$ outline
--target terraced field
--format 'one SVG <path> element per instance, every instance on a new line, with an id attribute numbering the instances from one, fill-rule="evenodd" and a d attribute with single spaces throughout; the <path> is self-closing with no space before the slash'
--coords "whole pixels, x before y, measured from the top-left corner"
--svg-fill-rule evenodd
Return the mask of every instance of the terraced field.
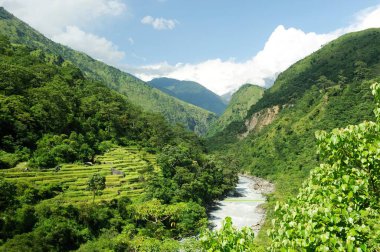
<path id="1" fill-rule="evenodd" d="M 122 196 L 134 197 L 139 196 L 144 193 L 144 178 L 147 173 L 158 169 L 156 162 L 156 156 L 140 150 L 136 147 L 120 147 L 112 150 L 101 156 L 97 156 L 93 165 L 77 164 L 63 164 L 60 170 L 56 172 L 55 169 L 51 169 L 43 171 L 26 171 L 21 167 L 7 170 L 2 172 L 2 176 L 8 180 L 26 181 L 37 185 L 61 183 L 65 189 L 63 193 L 50 200 L 58 201 L 65 203 L 83 203 L 92 202 L 92 193 L 86 189 L 88 178 L 95 173 L 100 173 L 106 177 L 106 186 L 101 195 L 96 196 L 95 201 L 110 200 Z M 114 175 L 110 172 L 112 168 L 124 173 L 124 175 Z"/>

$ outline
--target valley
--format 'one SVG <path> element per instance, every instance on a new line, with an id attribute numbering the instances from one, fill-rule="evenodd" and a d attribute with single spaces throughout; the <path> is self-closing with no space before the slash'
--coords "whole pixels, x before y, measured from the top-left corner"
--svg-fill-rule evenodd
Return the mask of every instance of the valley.
<path id="1" fill-rule="evenodd" d="M 283 69 L 272 62 L 268 64 L 264 57 L 273 44 L 268 42 L 257 56 L 242 63 L 234 58 L 207 60 L 201 64 L 164 62 L 151 65 L 132 66 L 121 63 L 115 67 L 56 41 L 58 37 L 45 35 L 0 5 L 0 251 L 8 252 L 29 251 L 216 251 L 380 251 L 380 28 L 341 30 L 323 36 L 280 27 L 275 31 L 292 32 L 292 43 L 299 43 L 295 36 L 315 36 L 324 41 L 312 51 Z M 129 35 L 122 38 L 131 51 L 125 54 L 131 59 L 150 62 L 149 58 L 140 57 L 135 52 L 148 47 L 160 55 L 156 45 L 170 43 L 157 34 L 180 32 L 189 23 L 145 16 L 137 24 L 154 30 L 157 39 L 151 36 L 143 47 Z M 77 40 L 82 35 L 102 42 L 98 49 L 111 50 L 118 55 L 119 48 L 104 38 L 82 32 L 75 35 Z M 98 0 L 103 4 L 94 15 L 121 6 L 123 1 Z M 281 56 L 277 51 L 276 60 L 287 54 L 283 49 Z M 192 41 L 188 46 L 189 50 L 198 43 Z M 188 80 L 189 73 L 197 81 Z M 139 33 L 149 32 L 140 27 Z M 159 1 L 155 4 L 173 4 Z M 64 27 L 68 31 L 77 27 Z M 231 75 L 234 80 L 226 84 Z M 279 38 L 273 35 L 268 41 Z M 176 55 L 187 55 L 178 51 Z M 136 76 L 126 70 L 135 71 Z"/>

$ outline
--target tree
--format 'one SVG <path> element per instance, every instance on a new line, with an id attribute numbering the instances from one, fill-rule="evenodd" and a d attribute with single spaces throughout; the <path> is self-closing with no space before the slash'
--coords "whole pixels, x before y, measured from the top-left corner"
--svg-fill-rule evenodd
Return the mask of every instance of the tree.
<path id="1" fill-rule="evenodd" d="M 304 184 L 296 199 L 290 199 L 286 204 L 277 204 L 275 211 L 276 217 L 273 221 L 273 228 L 269 233 L 272 237 L 271 250 L 276 251 L 280 249 L 288 251 L 378 251 L 380 247 L 380 206 L 379 202 L 380 194 L 380 112 L 380 84 L 376 83 L 371 87 L 378 107 L 374 110 L 377 122 L 364 122 L 358 125 L 351 125 L 342 129 L 335 129 L 330 133 L 320 131 L 316 133 L 320 156 L 324 159 L 324 163 L 312 171 L 309 178 Z"/>
<path id="2" fill-rule="evenodd" d="M 232 221 L 231 217 L 226 217 L 220 230 L 212 231 L 207 229 L 202 232 L 200 236 L 200 241 L 204 251 L 234 251 L 238 252 L 249 251 L 254 251 L 254 242 L 253 244 L 254 237 L 254 233 L 252 229 L 248 227 L 244 227 L 240 230 L 234 227 Z"/>
<path id="3" fill-rule="evenodd" d="M 6 209 L 8 207 L 13 206 L 16 202 L 16 197 L 17 187 L 13 183 L 5 181 L 5 180 L 1 178 L 0 181 L 0 211 L 2 211 Z"/>
<path id="4" fill-rule="evenodd" d="M 99 191 L 104 190 L 106 185 L 105 182 L 106 182 L 106 178 L 100 174 L 98 173 L 96 173 L 91 176 L 88 181 L 88 190 L 92 191 L 93 193 L 93 202 L 94 204 L 95 197 L 98 193 L 99 195 Z"/>
<path id="5" fill-rule="evenodd" d="M 325 89 L 334 85 L 334 83 L 325 76 L 323 75 L 322 75 L 318 78 L 317 83 L 317 85 L 322 88 Z"/>

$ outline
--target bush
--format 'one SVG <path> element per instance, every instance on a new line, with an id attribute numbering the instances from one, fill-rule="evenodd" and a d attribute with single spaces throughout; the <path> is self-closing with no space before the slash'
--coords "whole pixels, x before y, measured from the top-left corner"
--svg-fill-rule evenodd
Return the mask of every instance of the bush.
<path id="1" fill-rule="evenodd" d="M 270 249 L 275 250 L 282 248 L 299 251 L 305 250 L 310 251 L 376 251 L 380 249 L 380 206 L 379 202 L 380 196 L 380 147 L 380 85 L 375 83 L 372 87 L 377 103 L 375 111 L 377 122 L 366 122 L 353 126 L 349 126 L 343 129 L 336 129 L 329 133 L 322 131 L 316 133 L 321 157 L 325 159 L 325 163 L 314 169 L 311 173 L 309 179 L 305 182 L 296 199 L 289 200 L 286 204 L 277 204 L 275 211 L 277 217 L 273 221 L 273 229 L 269 231 L 273 241 Z"/>
<path id="2" fill-rule="evenodd" d="M 5 181 L 4 179 L 0 178 L 0 211 L 4 211 L 6 208 L 11 207 L 17 202 L 16 195 L 17 189 L 16 185 L 10 182 Z"/>
<path id="3" fill-rule="evenodd" d="M 230 217 L 226 217 L 220 230 L 211 231 L 209 230 L 204 230 L 200 235 L 199 239 L 201 243 L 202 248 L 206 251 L 234 251 L 239 252 L 250 251 L 254 251 L 254 247 L 253 243 L 254 237 L 254 233 L 252 229 L 248 227 L 245 227 L 240 230 L 234 227 L 233 226 L 232 220 Z"/>
<path id="4" fill-rule="evenodd" d="M 31 167 L 47 168 L 51 168 L 61 163 L 69 162 L 73 162 L 77 160 L 86 161 L 92 160 L 95 152 L 86 142 L 85 138 L 80 134 L 79 135 L 74 132 L 72 132 L 69 137 L 65 134 L 59 135 L 45 134 L 37 143 L 37 149 L 34 153 L 30 163 Z"/>
<path id="5" fill-rule="evenodd" d="M 0 169 L 12 168 L 13 167 L 19 162 L 20 158 L 16 153 L 10 153 L 0 150 Z"/>

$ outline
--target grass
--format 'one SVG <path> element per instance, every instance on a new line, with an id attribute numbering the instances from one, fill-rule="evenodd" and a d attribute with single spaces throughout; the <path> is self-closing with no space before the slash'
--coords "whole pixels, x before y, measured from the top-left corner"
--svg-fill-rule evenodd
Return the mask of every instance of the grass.
<path id="1" fill-rule="evenodd" d="M 95 164 L 91 166 L 76 163 L 74 164 L 62 164 L 61 170 L 56 173 L 54 169 L 25 171 L 25 164 L 12 169 L 4 170 L 1 176 L 10 181 L 19 181 L 31 183 L 40 186 L 51 184 L 61 184 L 65 191 L 50 200 L 58 201 L 62 203 L 83 203 L 92 202 L 92 192 L 87 190 L 87 182 L 89 177 L 95 173 L 99 173 L 106 177 L 106 188 L 102 191 L 101 195 L 96 196 L 95 201 L 108 201 L 123 196 L 127 196 L 131 198 L 141 196 L 144 192 L 144 186 L 145 176 L 150 166 L 157 171 L 156 156 L 143 151 L 134 146 L 129 147 L 123 147 L 115 148 L 103 155 L 95 157 Z M 111 175 L 111 168 L 124 172 L 125 176 L 121 175 Z"/>

